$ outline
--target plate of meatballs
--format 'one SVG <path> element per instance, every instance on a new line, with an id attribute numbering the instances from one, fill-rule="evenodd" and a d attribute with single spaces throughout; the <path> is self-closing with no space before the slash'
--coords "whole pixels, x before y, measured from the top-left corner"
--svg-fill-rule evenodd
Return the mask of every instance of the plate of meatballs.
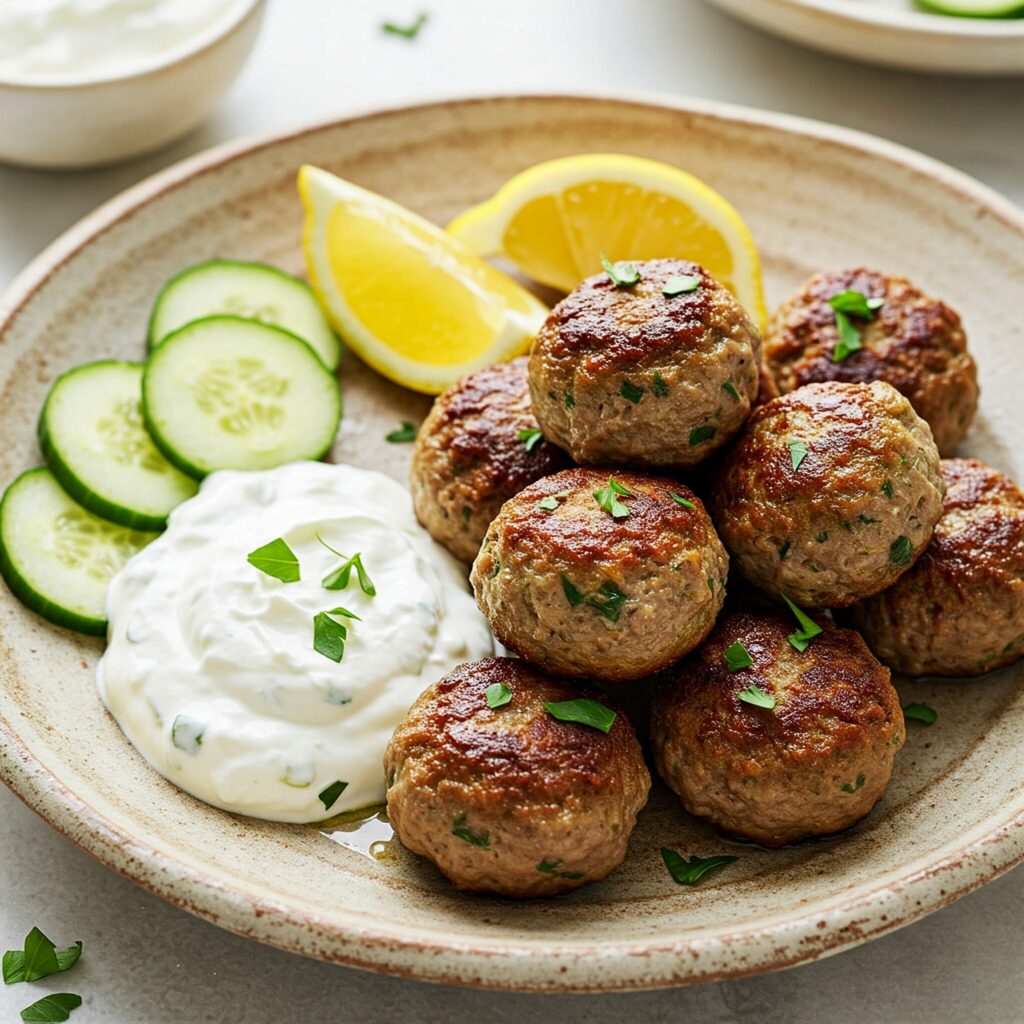
<path id="1" fill-rule="evenodd" d="M 30 413 L 57 368 L 143 323 L 153 277 L 224 249 L 300 269 L 290 169 L 314 161 L 443 225 L 529 166 L 572 153 L 633 153 L 692 171 L 739 207 L 760 251 L 769 316 L 743 305 L 730 287 L 685 252 L 634 252 L 562 290 L 534 289 L 551 308 L 527 354 L 473 370 L 435 398 L 402 389 L 346 352 L 340 369 L 346 416 L 330 460 L 381 470 L 407 484 L 419 524 L 457 559 L 495 639 L 495 656 L 462 664 L 424 690 L 394 731 L 382 760 L 387 804 L 361 819 L 314 827 L 241 818 L 198 802 L 147 770 L 94 700 L 98 640 L 48 630 L 4 603 L 0 776 L 34 808 L 90 852 L 158 894 L 237 932 L 311 956 L 432 980 L 536 991 L 611 990 L 680 984 L 790 966 L 873 938 L 943 906 L 1024 859 L 1024 674 L 1024 499 L 1017 410 L 1022 337 L 1012 298 L 1024 277 L 1024 215 L 968 178 L 889 143 L 809 122 L 717 106 L 561 97 L 463 101 L 390 111 L 200 156 L 136 187 L 62 238 L 18 283 L 0 318 L 0 376 L 10 400 L 0 414 L 13 466 L 33 445 Z M 409 445 L 384 440 L 401 419 L 417 428 Z"/>

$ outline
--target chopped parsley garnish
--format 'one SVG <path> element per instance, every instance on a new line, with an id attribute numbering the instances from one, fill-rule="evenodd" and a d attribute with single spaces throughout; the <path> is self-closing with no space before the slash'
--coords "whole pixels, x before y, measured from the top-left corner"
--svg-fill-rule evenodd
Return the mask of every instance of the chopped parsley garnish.
<path id="1" fill-rule="evenodd" d="M 576 880 L 584 877 L 584 872 L 578 871 L 569 871 L 560 869 L 560 866 L 565 862 L 561 858 L 551 861 L 543 860 L 537 864 L 537 871 L 554 875 L 557 877 Z"/>
<path id="2" fill-rule="evenodd" d="M 452 834 L 470 844 L 485 850 L 489 849 L 489 832 L 478 833 L 466 824 L 468 816 L 465 812 L 453 821 Z"/>
<path id="3" fill-rule="evenodd" d="M 376 590 L 374 585 L 363 565 L 360 552 L 348 558 L 328 544 L 317 533 L 317 539 L 322 545 L 340 558 L 345 560 L 342 565 L 323 578 L 322 585 L 324 589 L 333 590 L 342 590 L 348 587 L 353 569 L 355 570 L 360 588 L 366 595 L 372 597 L 376 595 Z"/>
<path id="4" fill-rule="evenodd" d="M 751 705 L 771 710 L 775 708 L 777 703 L 775 696 L 764 692 L 756 683 L 751 683 L 749 686 L 738 694 L 739 699 Z"/>
<path id="5" fill-rule="evenodd" d="M 712 425 L 707 424 L 702 426 L 694 428 L 689 435 L 689 444 L 693 446 L 700 444 L 713 438 L 716 433 L 716 427 Z"/>
<path id="6" fill-rule="evenodd" d="M 340 662 L 344 656 L 347 636 L 347 627 L 337 621 L 331 616 L 340 616 L 360 621 L 358 616 L 342 606 L 315 614 L 313 619 L 314 631 L 313 647 L 316 652 L 335 662 Z"/>
<path id="7" fill-rule="evenodd" d="M 864 773 L 858 774 L 854 783 L 847 783 L 841 787 L 841 791 L 843 792 L 852 794 L 858 790 L 864 785 L 866 778 Z"/>
<path id="8" fill-rule="evenodd" d="M 633 493 L 610 476 L 607 487 L 597 491 L 593 495 L 599 506 L 614 518 L 626 518 L 630 513 L 629 507 L 618 499 L 618 496 L 633 496 Z"/>
<path id="9" fill-rule="evenodd" d="M 386 441 L 392 443 L 406 443 L 415 441 L 418 433 L 417 429 L 411 421 L 406 420 L 402 420 L 399 428 L 388 433 L 385 438 Z"/>
<path id="10" fill-rule="evenodd" d="M 201 722 L 186 715 L 177 715 L 172 724 L 171 733 L 172 745 L 183 752 L 195 755 L 202 745 L 204 732 L 206 727 L 205 723 Z"/>
<path id="11" fill-rule="evenodd" d="M 835 320 L 839 334 L 839 340 L 833 351 L 832 362 L 842 362 L 853 353 L 863 348 L 859 332 L 847 316 L 839 311 L 835 311 Z"/>
<path id="12" fill-rule="evenodd" d="M 76 994 L 68 993 L 53 993 L 43 997 L 20 1012 L 21 1020 L 28 1022 L 43 1022 L 43 1024 L 59 1024 L 69 1019 L 71 1012 L 81 1006 L 82 998 Z"/>
<path id="13" fill-rule="evenodd" d="M 779 594 L 796 619 L 800 628 L 788 636 L 788 641 L 797 651 L 802 652 L 806 650 L 811 640 L 823 632 L 822 628 L 808 616 L 783 593 Z"/>
<path id="14" fill-rule="evenodd" d="M 421 12 L 412 23 L 403 26 L 393 22 L 386 21 L 381 24 L 381 31 L 385 33 L 403 38 L 411 41 L 415 39 L 428 20 L 428 16 L 425 12 Z"/>
<path id="15" fill-rule="evenodd" d="M 823 543 L 827 541 L 829 536 L 828 531 L 821 531 L 816 537 L 816 541 L 819 543 Z"/>
<path id="16" fill-rule="evenodd" d="M 862 292 L 854 290 L 846 290 L 832 297 L 829 301 L 830 306 L 836 311 L 855 316 L 869 321 L 874 319 L 876 311 L 884 305 L 884 299 L 879 297 L 868 298 Z"/>
<path id="17" fill-rule="evenodd" d="M 469 505 L 463 505 L 460 510 L 460 515 L 464 524 L 464 529 L 468 528 L 468 523 L 470 522 L 472 515 L 472 507 Z"/>
<path id="18" fill-rule="evenodd" d="M 620 262 L 612 263 L 602 251 L 600 255 L 601 264 L 611 280 L 618 288 L 629 287 L 636 284 L 640 279 L 640 272 L 634 264 L 627 262 Z"/>
<path id="19" fill-rule="evenodd" d="M 722 389 L 735 401 L 740 401 L 740 395 L 732 380 L 726 380 L 722 385 Z"/>
<path id="20" fill-rule="evenodd" d="M 588 698 L 577 698 L 560 702 L 546 702 L 543 707 L 557 720 L 585 725 L 605 733 L 609 733 L 618 714 L 601 702 Z"/>
<path id="21" fill-rule="evenodd" d="M 535 428 L 531 429 L 521 429 L 518 434 L 518 440 L 522 442 L 526 451 L 531 452 L 536 445 L 543 439 L 543 432 L 539 429 Z"/>
<path id="22" fill-rule="evenodd" d="M 936 711 L 926 704 L 914 702 L 903 706 L 903 712 L 905 720 L 911 720 L 919 722 L 926 726 L 932 725 L 936 720 L 938 716 Z"/>
<path id="23" fill-rule="evenodd" d="M 571 607 L 576 607 L 583 602 L 584 596 L 580 590 L 562 573 L 561 580 L 563 591 L 568 602 Z"/>
<path id="24" fill-rule="evenodd" d="M 732 672 L 738 671 L 749 667 L 753 664 L 753 660 L 744 645 L 740 642 L 735 642 L 725 649 L 724 656 L 728 670 Z"/>
<path id="25" fill-rule="evenodd" d="M 24 948 L 20 950 L 9 950 L 4 953 L 2 964 L 3 983 L 7 985 L 23 982 L 32 982 L 70 969 L 78 960 L 82 950 L 82 942 L 78 941 L 72 946 L 62 950 L 57 950 L 54 943 L 37 927 L 33 927 L 24 940 Z"/>
<path id="26" fill-rule="evenodd" d="M 880 489 L 888 498 L 892 499 L 894 494 L 893 487 L 891 480 L 886 480 L 883 484 Z"/>
<path id="27" fill-rule="evenodd" d="M 285 541 L 280 537 L 248 553 L 247 562 L 260 571 L 285 583 L 300 581 L 300 570 L 298 558 Z"/>
<path id="28" fill-rule="evenodd" d="M 778 549 L 778 553 L 780 561 L 785 560 L 787 557 L 791 549 L 791 542 L 787 539 Z"/>
<path id="29" fill-rule="evenodd" d="M 318 795 L 320 800 L 323 804 L 325 810 L 330 810 L 348 786 L 348 782 L 337 780 L 324 788 Z"/>
<path id="30" fill-rule="evenodd" d="M 622 384 L 618 393 L 622 397 L 634 404 L 641 402 L 645 392 L 643 387 L 635 385 L 626 379 Z"/>
<path id="31" fill-rule="evenodd" d="M 901 535 L 892 542 L 889 552 L 889 557 L 892 564 L 897 567 L 903 567 L 909 564 L 913 557 L 914 553 L 914 548 L 913 544 L 908 537 Z"/>
<path id="32" fill-rule="evenodd" d="M 686 508 L 692 510 L 696 510 L 696 506 L 693 502 L 677 493 L 673 492 L 670 495 L 673 501 Z"/>
<path id="33" fill-rule="evenodd" d="M 614 623 L 619 621 L 622 606 L 627 599 L 627 595 L 618 588 L 614 582 L 606 580 L 595 594 L 590 595 L 586 600 L 587 604 L 595 608 L 602 617 Z"/>
<path id="34" fill-rule="evenodd" d="M 681 885 L 696 885 L 703 876 L 716 869 L 720 868 L 737 860 L 736 856 L 721 855 L 708 858 L 702 858 L 694 856 L 688 861 L 677 852 L 669 848 L 661 848 L 661 854 L 667 870 L 675 882 Z"/>
<path id="35" fill-rule="evenodd" d="M 557 509 L 559 504 L 557 497 L 553 496 L 548 496 L 542 499 L 538 503 L 538 507 L 544 510 L 549 511 Z"/>
<path id="36" fill-rule="evenodd" d="M 852 315 L 868 321 L 874 320 L 876 310 L 884 304 L 884 298 L 867 298 L 860 291 L 848 290 L 831 297 L 829 303 L 834 312 L 834 316 L 839 335 L 839 340 L 833 352 L 832 358 L 833 362 L 841 362 L 854 352 L 863 348 L 859 330 L 848 318 Z"/>
<path id="37" fill-rule="evenodd" d="M 503 682 L 500 682 L 489 685 L 485 691 L 485 696 L 486 702 L 489 708 L 494 709 L 501 707 L 509 703 L 512 698 L 512 692 L 509 686 Z"/>
<path id="38" fill-rule="evenodd" d="M 651 387 L 652 393 L 659 398 L 666 397 L 669 393 L 669 386 L 662 376 L 659 371 L 655 371 L 653 375 L 653 381 Z"/>
<path id="39" fill-rule="evenodd" d="M 697 290 L 701 283 L 701 277 L 692 275 L 674 275 L 668 279 L 662 289 L 662 294 L 669 296 L 673 296 L 683 293 L 689 293 Z"/>
<path id="40" fill-rule="evenodd" d="M 573 409 L 576 405 L 574 393 L 571 389 L 566 389 L 564 393 L 564 404 L 567 409 Z"/>
<path id="41" fill-rule="evenodd" d="M 796 472 L 808 454 L 808 448 L 805 442 L 797 438 L 788 438 L 787 443 L 791 457 L 792 469 Z"/>

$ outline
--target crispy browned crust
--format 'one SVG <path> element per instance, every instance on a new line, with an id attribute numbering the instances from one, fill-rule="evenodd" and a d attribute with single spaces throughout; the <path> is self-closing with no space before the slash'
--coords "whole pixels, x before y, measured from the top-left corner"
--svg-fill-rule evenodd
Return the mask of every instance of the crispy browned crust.
<path id="1" fill-rule="evenodd" d="M 599 691 L 585 685 L 572 685 L 546 677 L 521 660 L 490 658 L 461 666 L 423 693 L 396 730 L 385 753 L 389 817 L 403 846 L 430 858 L 457 887 L 523 898 L 554 895 L 604 877 L 624 859 L 637 814 L 646 801 L 651 781 L 634 730 L 624 713 Z M 608 734 L 583 724 L 558 720 L 544 706 L 582 697 L 598 700 L 617 713 Z M 487 705 L 486 690 L 498 682 L 511 689 L 511 702 L 495 709 Z"/>
<path id="2" fill-rule="evenodd" d="M 614 469 L 593 469 L 576 467 L 539 480 L 515 496 L 504 511 L 500 524 L 504 545 L 530 556 L 555 560 L 564 564 L 589 566 L 598 561 L 610 563 L 608 567 L 627 571 L 650 559 L 663 564 L 685 549 L 703 546 L 716 539 L 715 530 L 700 498 L 683 484 L 670 478 Z M 628 517 L 615 519 L 599 506 L 593 494 L 607 486 L 610 477 L 635 495 L 624 499 L 629 509 Z M 539 506 L 542 499 L 567 493 L 553 512 Z M 697 507 L 690 509 L 672 499 L 675 493 Z M 486 553 L 481 553 L 481 572 L 486 572 Z"/>
<path id="3" fill-rule="evenodd" d="M 475 557 L 487 527 L 505 501 L 534 480 L 565 467 L 569 460 L 559 448 L 544 439 L 527 449 L 520 432 L 540 429 L 531 410 L 527 372 L 528 356 L 472 372 L 437 398 L 417 437 L 412 461 L 411 486 L 417 516 L 433 537 L 467 563 Z"/>
<path id="4" fill-rule="evenodd" d="M 891 771 L 892 758 L 902 741 L 902 711 L 887 668 L 880 664 L 857 633 L 818 619 L 824 631 L 801 653 L 786 638 L 797 628 L 793 617 L 781 611 L 737 612 L 723 618 L 705 644 L 678 667 L 675 678 L 658 693 L 652 708 L 652 739 L 659 771 L 691 812 L 711 819 L 728 831 L 771 846 L 812 835 L 828 834 L 847 827 L 866 813 L 883 794 Z M 730 673 L 724 653 L 733 643 L 742 643 L 754 663 L 748 668 Z M 778 700 L 773 710 L 753 706 L 738 697 L 751 683 Z M 855 788 L 851 794 L 841 787 L 847 776 Z M 744 795 L 734 805 L 729 798 L 738 792 Z"/>
<path id="5" fill-rule="evenodd" d="M 798 603 L 841 608 L 890 585 L 925 549 L 941 510 L 941 484 L 938 471 L 938 456 L 927 428 L 903 397 L 885 383 L 859 384 L 828 382 L 808 385 L 759 407 L 715 475 L 708 499 L 720 535 L 748 579 L 769 592 L 788 591 Z M 838 554 L 844 554 L 845 544 L 868 539 L 883 555 L 869 578 L 846 577 Z M 887 562 L 888 547 L 902 535 L 913 545 L 910 555 L 899 564 Z M 789 442 L 797 438 L 807 445 L 807 453 L 795 471 Z M 770 558 L 765 547 L 787 552 Z"/>
<path id="6" fill-rule="evenodd" d="M 734 297 L 698 264 L 683 260 L 661 259 L 635 262 L 642 277 L 631 287 L 618 287 L 605 272 L 586 279 L 553 309 L 539 332 L 530 357 L 530 379 L 534 411 L 548 435 L 578 461 L 590 464 L 619 463 L 666 469 L 694 465 L 728 441 L 739 429 L 759 391 L 760 335 Z M 694 291 L 667 296 L 661 290 L 670 278 L 678 275 L 698 277 L 700 284 Z M 693 430 L 704 427 L 713 434 L 698 442 L 689 440 Z M 633 400 L 622 393 L 623 388 L 633 391 Z"/>
<path id="7" fill-rule="evenodd" d="M 802 285 L 775 313 L 764 338 L 764 355 L 783 394 L 810 383 L 829 380 L 852 382 L 887 381 L 908 398 L 919 415 L 929 423 L 941 455 L 951 454 L 968 430 L 976 413 L 979 392 L 975 362 L 967 350 L 965 334 L 958 314 L 942 302 L 926 295 L 904 278 L 860 268 L 815 275 Z M 832 358 L 839 336 L 829 299 L 847 289 L 885 300 L 872 322 L 855 321 L 860 329 L 863 348 L 837 363 Z"/>
<path id="8" fill-rule="evenodd" d="M 489 530 L 470 576 L 479 604 L 500 642 L 553 674 L 618 682 L 640 679 L 674 662 L 706 637 L 723 602 L 728 559 L 702 502 L 689 488 L 669 478 L 615 470 L 573 468 L 536 482 L 506 503 Z M 607 487 L 610 477 L 633 494 L 620 497 L 630 515 L 615 519 L 595 501 L 595 493 Z M 623 600 L 616 614 L 609 616 L 601 611 L 609 587 L 618 588 Z"/>
<path id="9" fill-rule="evenodd" d="M 937 524 L 931 542 L 915 565 L 891 588 L 852 609 L 852 620 L 862 629 L 876 653 L 895 669 L 913 675 L 976 676 L 1011 663 L 1024 656 L 1024 494 L 1010 478 L 975 459 L 943 459 L 941 468 L 946 487 L 943 516 Z"/>
<path id="10" fill-rule="evenodd" d="M 476 809 L 502 811 L 512 802 L 542 817 L 559 815 L 566 804 L 604 793 L 622 795 L 625 782 L 619 770 L 625 764 L 631 774 L 646 775 L 636 735 L 626 715 L 605 694 L 590 685 L 549 678 L 519 659 L 489 658 L 461 665 L 423 693 L 396 730 L 387 751 L 385 766 L 389 772 L 406 759 L 415 758 L 417 785 L 436 786 L 443 782 L 461 787 L 464 802 Z M 559 721 L 545 709 L 545 703 L 557 703 L 583 697 L 600 701 L 618 713 L 609 734 L 581 724 Z M 513 692 L 513 700 L 502 708 L 489 709 L 485 696 L 488 686 L 504 682 Z"/>

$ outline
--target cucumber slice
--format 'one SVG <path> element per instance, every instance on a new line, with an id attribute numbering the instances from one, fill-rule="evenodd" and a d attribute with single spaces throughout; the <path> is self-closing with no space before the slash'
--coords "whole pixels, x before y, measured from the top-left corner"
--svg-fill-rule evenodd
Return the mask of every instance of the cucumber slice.
<path id="1" fill-rule="evenodd" d="M 200 478 L 217 469 L 265 470 L 295 460 L 323 458 L 333 444 L 342 412 L 338 382 L 305 341 L 280 328 L 237 317 L 217 316 L 194 321 L 168 336 L 151 355 L 143 376 L 143 415 L 151 437 L 170 462 L 189 475 Z"/>
<path id="2" fill-rule="evenodd" d="M 48 466 L 66 492 L 84 508 L 122 526 L 142 530 L 162 530 L 172 509 L 197 492 L 197 482 L 174 467 L 154 445 L 144 425 L 141 408 L 142 364 L 109 360 L 83 365 L 56 378 L 45 401 L 38 425 L 39 442 Z"/>
<path id="3" fill-rule="evenodd" d="M 158 535 L 127 529 L 97 517 L 70 498 L 45 466 L 26 471 L 9 486 L 0 501 L 0 574 L 21 602 L 51 622 L 86 634 L 103 635 L 106 631 L 106 596 L 108 583 L 129 558 Z"/>
<path id="4" fill-rule="evenodd" d="M 936 13 L 962 17 L 995 18 L 1003 18 L 1024 15 L 1024 0 L 918 0 L 919 6 Z"/>
<path id="5" fill-rule="evenodd" d="M 336 370 L 340 360 L 340 343 L 307 284 L 275 267 L 261 263 L 225 260 L 212 260 L 189 267 L 169 280 L 157 296 L 148 326 L 148 345 L 152 351 L 171 333 L 191 321 L 215 315 L 232 315 L 282 327 L 306 341 L 330 370 Z"/>

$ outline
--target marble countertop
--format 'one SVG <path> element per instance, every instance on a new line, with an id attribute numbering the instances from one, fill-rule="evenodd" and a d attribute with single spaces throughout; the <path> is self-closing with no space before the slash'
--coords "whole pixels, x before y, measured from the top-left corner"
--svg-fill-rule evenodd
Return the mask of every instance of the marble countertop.
<path id="1" fill-rule="evenodd" d="M 1024 204 L 1023 81 L 924 76 L 882 70 L 825 57 L 759 34 L 696 0 L 521 0 L 499 5 L 457 0 L 370 0 L 360 5 L 319 0 L 271 0 L 263 34 L 249 66 L 210 122 L 171 149 L 109 170 L 50 174 L 0 166 L 0 286 L 4 285 L 53 238 L 94 206 L 155 170 L 225 139 L 276 130 L 380 106 L 442 96 L 523 91 L 624 92 L 646 90 L 747 104 L 826 120 L 881 135 L 946 161 Z M 1020 922 L 1024 917 L 1024 869 L 1013 872 L 958 903 L 908 928 L 846 953 L 782 973 L 664 992 L 566 997 L 496 994 L 404 981 L 309 961 L 240 939 L 165 904 L 104 868 L 55 833 L 4 789 L 0 799 L 0 949 L 15 947 L 34 924 L 61 942 L 84 939 L 86 951 L 72 978 L 0 988 L 0 1023 L 17 1020 L 19 1010 L 44 992 L 71 988 L 85 997 L 73 1024 L 192 1024 L 238 1020 L 251 1024 L 318 1021 L 401 1022 L 617 1022 L 627 1015 L 646 1022 L 891 1024 L 1016 1023 L 1024 1019 L 1024 973 L 1021 969 Z M 380 21 L 410 19 L 423 7 L 431 17 L 415 43 L 380 34 Z"/>

